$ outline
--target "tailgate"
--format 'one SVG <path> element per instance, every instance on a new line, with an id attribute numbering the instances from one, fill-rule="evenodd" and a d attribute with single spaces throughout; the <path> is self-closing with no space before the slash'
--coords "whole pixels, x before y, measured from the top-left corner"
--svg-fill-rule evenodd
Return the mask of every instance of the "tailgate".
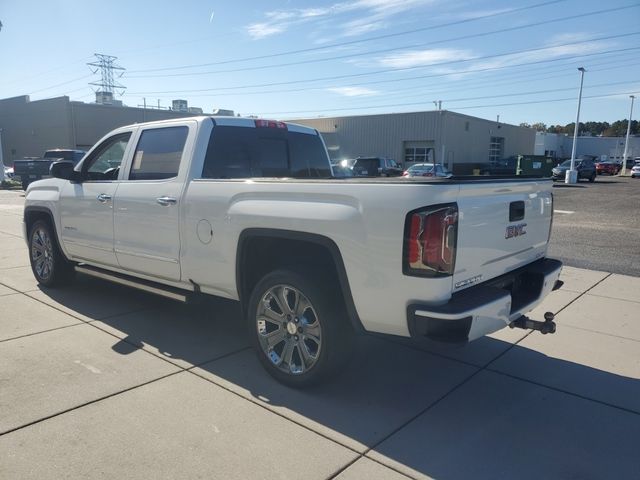
<path id="1" fill-rule="evenodd" d="M 49 170 L 51 162 L 47 160 L 18 160 L 14 162 L 14 175 L 49 175 Z"/>
<path id="2" fill-rule="evenodd" d="M 546 255 L 552 215 L 552 181 L 528 181 L 524 182 L 502 183 L 480 182 L 461 185 L 458 201 L 459 217 L 456 261 L 453 279 L 453 290 L 458 291 L 501 275 L 529 263 Z"/>

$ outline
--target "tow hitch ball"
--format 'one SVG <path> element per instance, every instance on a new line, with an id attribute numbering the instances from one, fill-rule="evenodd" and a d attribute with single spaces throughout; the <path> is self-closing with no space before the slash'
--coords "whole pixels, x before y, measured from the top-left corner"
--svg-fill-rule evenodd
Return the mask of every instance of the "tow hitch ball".
<path id="1" fill-rule="evenodd" d="M 540 331 L 542 334 L 555 333 L 556 329 L 556 325 L 554 321 L 555 315 L 551 312 L 546 312 L 544 315 L 544 321 L 539 321 L 533 320 L 524 315 L 515 320 L 509 324 L 509 328 L 520 328 Z"/>

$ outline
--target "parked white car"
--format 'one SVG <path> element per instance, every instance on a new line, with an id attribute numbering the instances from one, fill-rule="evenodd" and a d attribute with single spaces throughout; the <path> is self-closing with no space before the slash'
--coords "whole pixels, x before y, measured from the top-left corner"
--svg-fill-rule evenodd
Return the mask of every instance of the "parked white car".
<path id="1" fill-rule="evenodd" d="M 330 163 L 322 139 L 315 129 L 281 122 L 228 117 L 199 117 L 126 126 L 113 131 L 99 141 L 75 168 L 71 162 L 56 162 L 50 170 L 54 178 L 34 182 L 27 188 L 23 228 L 35 277 L 46 288 L 66 282 L 78 271 L 185 301 L 195 294 L 215 295 L 240 301 L 255 348 L 264 367 L 278 380 L 297 387 L 316 382 L 341 369 L 350 352 L 353 333 L 368 332 L 464 343 L 510 325 L 553 333 L 552 314 L 540 323 L 523 317 L 558 286 L 562 263 L 546 257 L 553 212 L 552 181 L 540 179 L 426 178 L 332 178 Z"/>
<path id="2" fill-rule="evenodd" d="M 631 177 L 634 178 L 639 177 L 640 179 L 640 163 L 637 163 L 632 167 L 631 172 Z"/>

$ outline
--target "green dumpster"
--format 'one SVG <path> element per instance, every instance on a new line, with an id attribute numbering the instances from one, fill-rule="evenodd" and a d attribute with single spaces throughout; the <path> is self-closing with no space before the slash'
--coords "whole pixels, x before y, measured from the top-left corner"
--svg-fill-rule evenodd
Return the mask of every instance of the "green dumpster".
<path id="1" fill-rule="evenodd" d="M 552 169 L 554 165 L 553 159 L 540 155 L 518 155 L 517 174 L 520 175 L 531 175 L 545 177 L 552 177 Z"/>

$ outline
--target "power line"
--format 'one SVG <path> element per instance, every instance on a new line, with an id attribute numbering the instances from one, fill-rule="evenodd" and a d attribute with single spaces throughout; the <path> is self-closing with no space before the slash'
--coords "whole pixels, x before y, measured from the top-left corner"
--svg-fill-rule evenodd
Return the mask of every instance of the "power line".
<path id="1" fill-rule="evenodd" d="M 456 110 L 496 107 L 515 106 L 534 104 L 547 103 L 559 102 L 568 101 L 574 101 L 576 100 L 575 96 L 571 97 L 567 97 L 558 99 L 553 99 L 532 101 L 512 103 L 497 104 L 485 105 L 478 105 L 462 107 L 457 107 Z M 581 97 L 584 99 L 599 98 L 603 98 L 615 96 L 626 96 L 630 93 L 623 93 L 619 92 L 617 93 L 613 93 L 597 95 L 585 96 Z M 639 94 L 633 92 L 630 94 Z"/>
<path id="2" fill-rule="evenodd" d="M 93 76 L 89 74 L 74 79 L 57 84 L 44 88 L 38 90 L 32 91 L 29 93 L 30 95 L 55 88 L 61 86 L 81 80 L 88 78 Z"/>
<path id="3" fill-rule="evenodd" d="M 529 72 L 514 72 L 510 75 L 501 75 L 500 79 L 507 79 L 504 81 L 494 81 L 487 79 L 479 82 L 475 79 L 453 83 L 455 87 L 451 87 L 451 81 L 446 84 L 451 88 L 442 89 L 442 84 L 420 87 L 413 86 L 399 89 L 395 89 L 391 92 L 384 92 L 385 98 L 410 98 L 419 96 L 446 93 L 460 91 L 460 89 L 473 89 L 487 87 L 506 86 L 511 85 L 515 82 L 520 83 L 540 82 L 542 80 L 566 77 L 572 77 L 576 74 L 572 72 L 557 73 L 553 72 L 549 72 L 541 75 L 537 72 L 534 76 Z M 610 61 L 597 63 L 589 63 L 589 72 L 595 72 L 608 71 L 633 66 L 640 65 L 640 62 L 619 64 L 602 68 L 591 68 L 603 65 L 610 65 L 615 62 L 620 62 L 619 58 L 613 62 Z M 406 91 L 410 91 L 414 92 L 410 94 L 399 95 L 397 94 Z M 527 77 L 524 80 L 519 78 L 523 76 Z"/>
<path id="4" fill-rule="evenodd" d="M 418 102 L 412 102 L 376 105 L 374 106 L 346 107 L 323 109 L 310 109 L 295 111 L 267 112 L 276 115 L 289 114 L 297 114 L 309 112 L 328 112 L 350 110 L 357 110 L 375 108 L 384 108 L 422 105 L 426 103 L 431 103 L 428 101 L 422 101 Z M 553 93 L 574 90 L 574 86 L 569 88 L 552 89 L 505 94 L 471 97 L 452 99 L 442 99 L 444 104 L 466 101 L 490 99 L 539 94 L 544 93 Z M 590 86 L 584 88 L 595 88 L 605 86 L 609 86 L 636 83 L 638 83 L 640 80 L 632 80 L 634 81 L 609 82 Z"/>
<path id="5" fill-rule="evenodd" d="M 271 54 L 247 57 L 200 64 L 195 64 L 172 67 L 168 67 L 142 70 L 134 70 L 130 73 L 136 73 L 175 70 L 218 65 L 265 59 L 301 53 L 305 53 L 329 49 L 372 41 L 384 39 L 453 26 L 454 26 L 510 14 L 565 2 L 566 0 L 553 0 L 507 10 L 470 18 L 408 30 L 361 39 L 324 45 L 316 47 L 279 52 Z"/>
<path id="6" fill-rule="evenodd" d="M 498 104 L 494 104 L 478 105 L 457 107 L 454 109 L 449 110 L 454 111 L 468 109 L 497 107 L 514 106 L 559 102 L 568 101 L 575 101 L 575 96 L 571 97 L 530 101 Z M 603 98 L 615 96 L 626 96 L 631 93 L 619 92 L 615 93 L 602 94 L 598 95 L 584 96 L 581 98 Z M 423 102 L 416 102 L 409 104 L 397 104 L 393 106 L 406 106 L 429 105 L 433 102 L 429 101 L 425 101 Z M 259 116 L 275 115 L 279 115 L 279 112 L 263 112 L 261 113 L 252 113 Z M 368 108 L 379 108 L 376 106 L 372 106 Z M 307 117 L 296 117 L 299 118 L 309 118 Z M 311 109 L 307 112 L 313 112 Z M 344 109 L 348 111 L 352 109 Z"/>
<path id="7" fill-rule="evenodd" d="M 553 68 L 552 75 L 547 74 L 543 75 L 538 74 L 542 70 L 537 70 L 535 76 L 527 71 L 521 71 L 502 74 L 499 80 L 506 79 L 508 80 L 496 82 L 490 79 L 494 77 L 485 77 L 485 79 L 472 79 L 447 81 L 446 85 L 451 86 L 453 81 L 454 88 L 440 89 L 443 84 L 397 88 L 390 92 L 384 92 L 385 97 L 401 98 L 422 95 L 431 95 L 458 91 L 462 88 L 479 88 L 490 86 L 511 85 L 514 81 L 523 82 L 518 78 L 524 76 L 528 82 L 535 82 L 552 78 L 569 77 L 575 74 L 566 72 L 557 74 L 557 68 L 566 66 L 550 65 L 542 68 Z M 253 91 L 247 92 L 225 92 L 224 96 L 268 95 L 274 93 L 293 93 L 304 92 L 325 91 L 329 88 L 338 88 L 340 87 L 323 87 Z M 640 63 L 633 63 L 629 64 L 621 64 L 599 69 L 589 68 L 590 73 L 634 66 Z M 620 62 L 620 58 L 601 62 L 590 62 L 588 66 L 595 67 Z M 412 91 L 417 93 L 407 96 L 396 96 L 397 92 Z M 191 94 L 190 97 L 214 97 L 210 94 Z M 578 63 L 582 60 L 571 59 L 566 65 Z M 628 55 L 625 51 L 611 56 L 619 56 Z M 363 99 L 361 97 L 353 97 L 349 100 Z M 169 95 L 163 98 L 171 98 Z"/>
<path id="8" fill-rule="evenodd" d="M 257 70 L 276 68 L 307 64 L 358 57 L 369 55 L 440 44 L 455 41 L 481 37 L 549 24 L 573 19 L 618 11 L 631 8 L 639 8 L 640 4 L 633 4 L 620 7 L 590 12 L 521 25 L 499 29 L 487 32 L 482 32 L 439 40 L 421 43 L 368 51 L 334 56 L 317 59 L 312 59 L 302 60 L 284 63 L 245 67 L 232 69 L 201 72 L 179 73 L 151 75 L 135 75 L 128 78 L 160 78 L 190 76 L 196 76 Z"/>
<path id="9" fill-rule="evenodd" d="M 450 76 L 453 74 L 462 74 L 492 71 L 522 66 L 526 66 L 567 60 L 568 59 L 581 58 L 615 52 L 619 52 L 639 49 L 640 47 L 630 47 L 626 49 L 616 49 L 607 51 L 576 55 L 553 59 L 524 62 L 518 64 L 506 65 L 495 67 L 487 67 L 476 69 L 469 69 L 457 72 L 440 73 L 393 79 L 378 80 L 358 83 L 353 83 L 346 86 L 352 86 L 369 85 L 410 80 Z M 332 80 L 357 77 L 398 71 L 403 69 L 393 69 L 373 72 L 335 76 L 322 77 L 315 79 L 307 79 L 268 83 L 237 86 L 231 87 L 220 87 L 205 89 L 175 90 L 143 92 L 130 92 L 130 94 L 142 95 L 161 94 L 185 94 L 192 93 L 239 90 L 250 88 L 257 88 L 288 85 L 315 82 L 325 80 Z M 552 48 L 585 42 L 573 42 L 566 44 L 561 44 L 546 48 Z M 511 52 L 499 55 L 512 55 L 526 51 L 518 51 L 516 52 Z M 624 34 L 622 36 L 636 35 L 640 33 L 639 31 L 634 33 Z M 488 58 L 486 57 L 479 57 L 473 60 L 478 60 Z M 441 64 L 433 64 L 426 67 L 436 66 Z M 295 90 L 288 89 L 283 91 L 290 92 Z M 427 68 L 425 67 L 411 67 L 414 68 Z M 606 38 L 612 38 L 618 36 L 611 36 Z M 264 93 L 276 93 L 275 91 Z"/>
<path id="10" fill-rule="evenodd" d="M 40 79 L 42 75 L 53 72 L 69 68 L 69 66 L 84 63 L 92 57 L 86 57 L 82 59 L 68 64 L 66 64 L 47 70 L 43 71 L 33 75 L 19 79 L 13 80 L 4 84 L 5 87 L 18 83 L 23 83 L 33 78 L 37 78 Z"/>

